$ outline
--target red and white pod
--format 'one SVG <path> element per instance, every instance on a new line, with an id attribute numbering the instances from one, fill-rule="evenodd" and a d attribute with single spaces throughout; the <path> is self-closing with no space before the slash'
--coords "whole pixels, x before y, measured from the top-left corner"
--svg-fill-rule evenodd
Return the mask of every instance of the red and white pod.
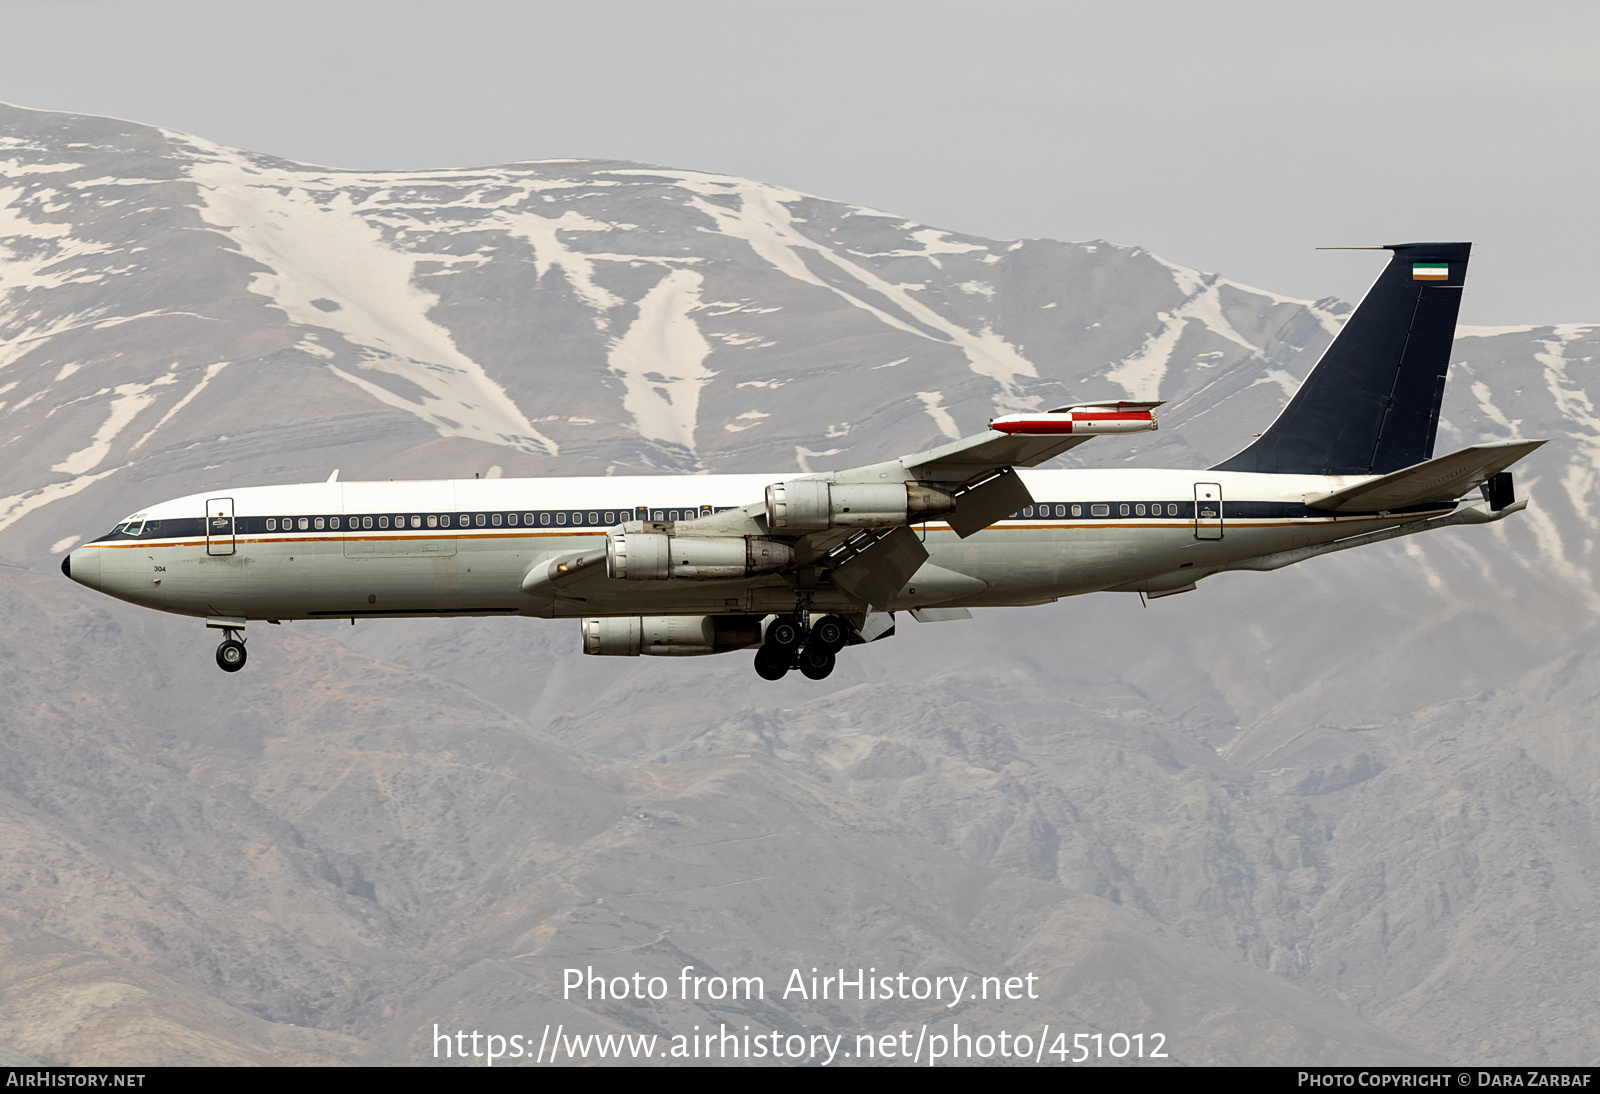
<path id="1" fill-rule="evenodd" d="M 1161 402 L 1122 402 L 1091 404 L 1060 408 L 1046 413 L 1013 414 L 995 418 L 989 424 L 990 429 L 1007 434 L 1036 436 L 1059 435 L 1075 435 L 1086 436 L 1124 434 L 1156 430 L 1158 426 L 1153 411 Z"/>

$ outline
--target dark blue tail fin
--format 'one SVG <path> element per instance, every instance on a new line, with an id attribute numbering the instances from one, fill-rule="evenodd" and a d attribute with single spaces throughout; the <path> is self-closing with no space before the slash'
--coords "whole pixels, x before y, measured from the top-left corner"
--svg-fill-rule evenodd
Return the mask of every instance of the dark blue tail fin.
<path id="1" fill-rule="evenodd" d="M 1386 474 L 1431 458 L 1470 248 L 1470 243 L 1414 243 L 1388 246 L 1393 258 L 1279 417 L 1254 443 L 1212 470 L 1315 474 Z"/>

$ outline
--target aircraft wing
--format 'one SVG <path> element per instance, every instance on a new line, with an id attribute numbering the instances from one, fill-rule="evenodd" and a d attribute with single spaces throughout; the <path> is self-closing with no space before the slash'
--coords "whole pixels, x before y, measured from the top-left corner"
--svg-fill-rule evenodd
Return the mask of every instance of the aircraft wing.
<path id="1" fill-rule="evenodd" d="M 1035 466 L 1098 435 L 1147 431 L 1156 428 L 1153 402 L 1116 402 L 1063 407 L 1044 413 L 1015 414 L 994 418 L 986 432 L 892 461 L 821 475 L 808 475 L 769 486 L 766 500 L 671 524 L 627 521 L 619 534 L 673 539 L 691 552 L 696 539 L 741 537 L 751 542 L 783 541 L 793 574 L 826 575 L 834 584 L 872 607 L 883 608 L 929 557 L 913 526 L 932 518 L 946 521 L 963 539 L 1034 502 L 1014 468 Z M 522 590 L 533 595 L 582 600 L 617 580 L 605 548 L 538 560 L 525 575 Z M 747 577 L 769 570 L 748 570 Z"/>
<path id="2" fill-rule="evenodd" d="M 963 482 L 979 474 L 1006 466 L 1033 467 L 1092 439 L 1092 435 L 1074 436 L 1037 436 L 1008 434 L 989 429 L 984 432 L 902 458 L 900 462 L 909 470 L 917 472 L 919 478 L 945 482 Z"/>
<path id="3" fill-rule="evenodd" d="M 1042 414 L 1014 414 L 993 419 L 985 432 L 902 458 L 898 462 L 915 481 L 939 484 L 953 492 L 957 508 L 945 518 L 961 539 L 1034 502 L 1013 468 L 1036 466 L 1097 436 L 1154 430 L 1157 426 L 1153 412 L 1160 402 L 1121 401 L 1061 407 Z M 848 481 L 850 473 L 840 473 L 840 481 Z"/>
<path id="4" fill-rule="evenodd" d="M 1144 431 L 1156 428 L 1152 411 L 1163 403 L 1120 401 L 1059 407 L 1044 414 L 1018 414 L 995 418 L 987 431 L 902 458 L 899 462 L 923 481 L 963 483 L 1005 467 L 1034 467 L 1099 435 Z"/>
<path id="5" fill-rule="evenodd" d="M 1453 502 L 1544 444 L 1545 440 L 1495 442 L 1477 445 L 1334 491 L 1308 496 L 1305 503 L 1308 507 L 1335 512 L 1377 512 L 1433 502 Z"/>

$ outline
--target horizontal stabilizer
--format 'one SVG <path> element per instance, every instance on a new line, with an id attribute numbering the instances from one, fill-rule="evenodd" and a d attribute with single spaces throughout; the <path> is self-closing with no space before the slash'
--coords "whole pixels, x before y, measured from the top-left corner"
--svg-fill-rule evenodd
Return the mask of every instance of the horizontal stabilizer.
<path id="1" fill-rule="evenodd" d="M 1305 504 L 1309 507 L 1332 512 L 1380 512 L 1433 502 L 1453 502 L 1544 444 L 1545 440 L 1496 442 L 1477 445 L 1335 491 L 1307 496 Z"/>

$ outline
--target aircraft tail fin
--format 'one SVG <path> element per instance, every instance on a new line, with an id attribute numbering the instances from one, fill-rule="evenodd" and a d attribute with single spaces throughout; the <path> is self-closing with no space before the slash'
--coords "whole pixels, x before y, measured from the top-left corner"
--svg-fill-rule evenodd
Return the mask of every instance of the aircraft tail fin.
<path id="1" fill-rule="evenodd" d="M 1296 474 L 1385 474 L 1431 459 L 1471 243 L 1411 243 L 1386 246 L 1393 254 L 1389 263 L 1278 418 L 1256 441 L 1212 470 Z"/>

